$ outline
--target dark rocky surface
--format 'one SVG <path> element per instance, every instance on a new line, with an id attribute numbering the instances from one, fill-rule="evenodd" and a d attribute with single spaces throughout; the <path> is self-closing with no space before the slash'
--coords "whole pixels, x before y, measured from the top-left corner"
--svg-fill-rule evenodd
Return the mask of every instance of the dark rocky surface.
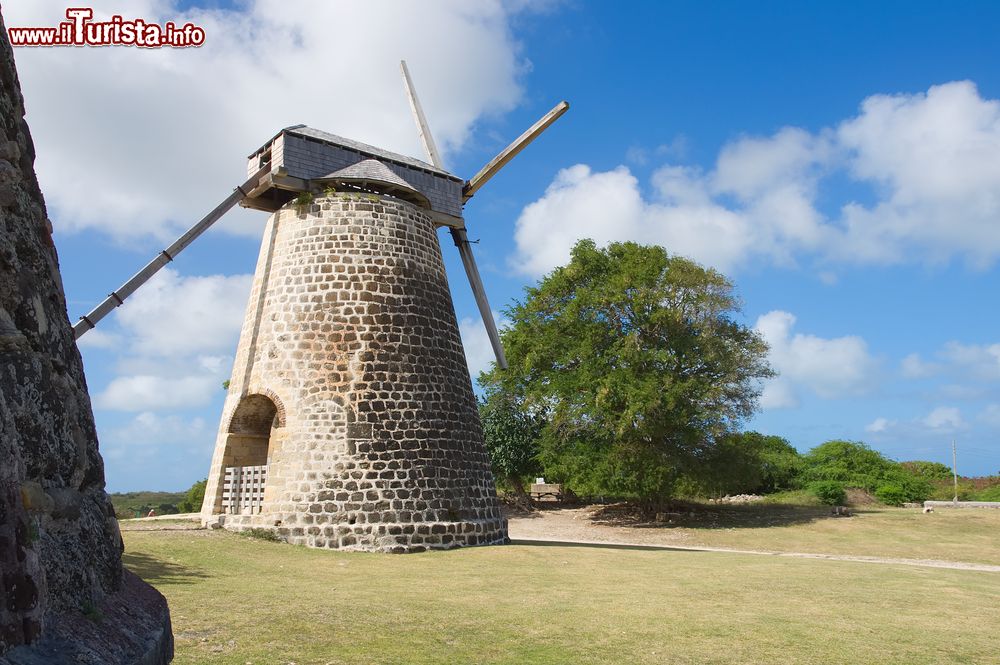
<path id="1" fill-rule="evenodd" d="M 90 634 L 107 642 L 108 656 L 89 661 L 82 657 L 73 662 L 167 662 L 172 650 L 166 602 L 153 588 L 122 572 L 122 541 L 110 501 L 104 490 L 104 474 L 82 363 L 68 318 L 51 225 L 33 168 L 34 150 L 24 115 L 24 104 L 5 27 L 0 19 L 0 288 L 0 663 L 60 662 L 50 655 L 37 660 L 37 649 L 60 640 L 59 653 L 76 653 L 67 645 Z M 99 610 L 106 613 L 99 630 L 85 631 L 82 622 Z M 158 645 L 159 659 L 144 660 L 150 639 Z M 136 640 L 145 647 L 137 650 L 125 645 Z"/>

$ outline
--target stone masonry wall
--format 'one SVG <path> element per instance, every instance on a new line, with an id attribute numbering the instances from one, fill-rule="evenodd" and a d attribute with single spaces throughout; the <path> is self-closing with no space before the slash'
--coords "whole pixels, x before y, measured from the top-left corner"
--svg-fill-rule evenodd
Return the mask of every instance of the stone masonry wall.
<path id="1" fill-rule="evenodd" d="M 291 542 L 320 547 L 405 552 L 425 549 L 506 542 L 506 522 L 501 516 L 435 228 L 427 213 L 410 204 L 386 197 L 341 194 L 317 199 L 307 210 L 290 206 L 274 214 L 268 222 L 223 416 L 206 495 L 205 518 L 221 509 L 220 481 L 229 442 L 239 442 L 230 422 L 246 396 L 268 395 L 278 412 L 270 431 L 268 483 L 263 510 L 259 515 L 226 516 L 225 527 L 271 527 Z"/>
<path id="2" fill-rule="evenodd" d="M 121 579 L 121 541 L 109 499 L 104 492 L 104 475 L 81 361 L 68 320 L 50 224 L 33 170 L 34 150 L 27 127 L 13 59 L 4 31 L 3 53 L 0 57 L 0 250 L 0 562 L 3 574 L 0 603 L 0 654 L 7 647 L 32 640 L 40 632 L 42 612 L 78 607 L 116 589 Z"/>

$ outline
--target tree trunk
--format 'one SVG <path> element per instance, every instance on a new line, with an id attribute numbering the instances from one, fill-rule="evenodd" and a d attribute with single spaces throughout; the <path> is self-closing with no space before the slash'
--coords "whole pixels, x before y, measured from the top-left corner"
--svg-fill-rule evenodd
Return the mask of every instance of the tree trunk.
<path id="1" fill-rule="evenodd" d="M 524 487 L 524 484 L 521 478 L 517 476 L 508 476 L 507 479 L 514 491 L 515 497 L 514 505 L 519 509 L 528 512 L 533 512 L 535 508 L 531 499 Z"/>

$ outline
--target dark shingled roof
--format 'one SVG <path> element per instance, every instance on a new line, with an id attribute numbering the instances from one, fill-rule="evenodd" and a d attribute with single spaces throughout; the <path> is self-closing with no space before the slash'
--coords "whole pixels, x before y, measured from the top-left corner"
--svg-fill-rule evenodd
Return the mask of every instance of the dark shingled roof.
<path id="1" fill-rule="evenodd" d="M 394 162 L 408 167 L 426 171 L 455 181 L 464 182 L 463 179 L 418 159 L 398 154 L 357 141 L 305 126 L 301 124 L 284 128 L 268 141 L 258 152 L 262 150 L 283 132 L 304 137 L 310 139 L 343 147 L 373 158 Z"/>

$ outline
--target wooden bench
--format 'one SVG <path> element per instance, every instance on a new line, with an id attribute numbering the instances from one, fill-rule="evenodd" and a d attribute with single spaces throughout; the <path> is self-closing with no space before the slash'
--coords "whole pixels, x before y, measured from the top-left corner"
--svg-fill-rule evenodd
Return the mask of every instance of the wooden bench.
<path id="1" fill-rule="evenodd" d="M 541 484 L 535 483 L 530 486 L 529 495 L 533 501 L 551 501 L 560 502 L 564 499 L 564 495 L 562 485 L 549 483 Z"/>

